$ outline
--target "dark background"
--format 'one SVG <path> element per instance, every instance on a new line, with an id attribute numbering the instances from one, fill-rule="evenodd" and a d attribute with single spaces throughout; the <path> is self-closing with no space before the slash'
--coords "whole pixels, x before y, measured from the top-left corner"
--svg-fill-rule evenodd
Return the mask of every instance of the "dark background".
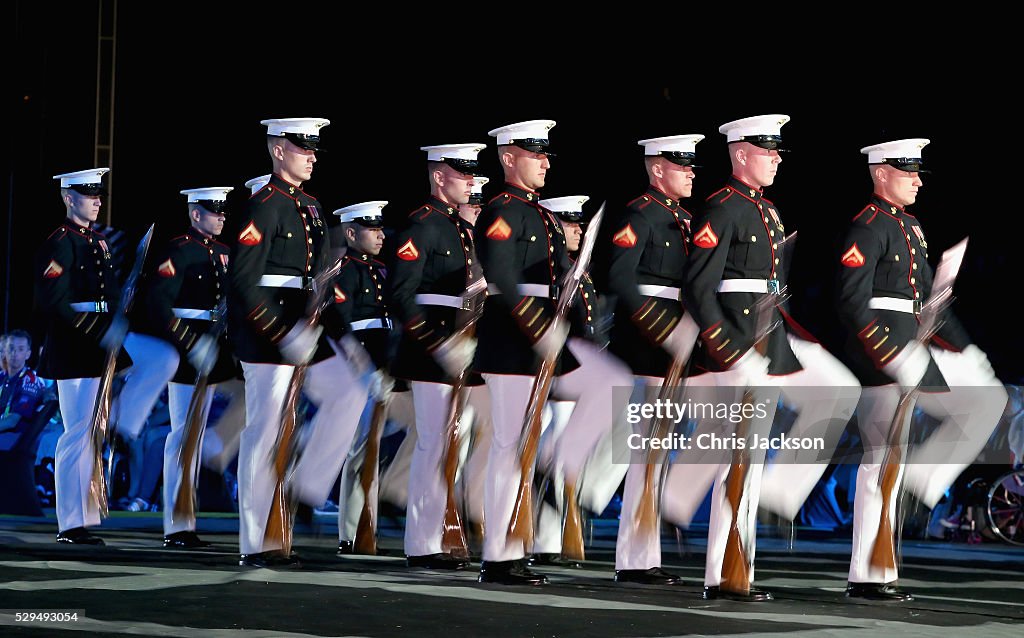
<path id="1" fill-rule="evenodd" d="M 252 14 L 252 7 L 217 16 L 209 3 L 162 3 L 118 2 L 114 158 L 112 164 L 111 226 L 125 230 L 132 245 L 147 225 L 156 221 L 158 243 L 186 228 L 183 188 L 232 185 L 231 210 L 239 211 L 248 193 L 243 182 L 270 171 L 260 119 L 276 117 L 327 117 L 333 122 L 322 131 L 325 149 L 306 188 L 330 211 L 363 200 L 386 199 L 385 220 L 394 228 L 428 193 L 421 145 L 470 142 L 490 143 L 481 156 L 491 181 L 484 194 L 496 194 L 501 182 L 490 128 L 526 119 L 556 119 L 551 138 L 557 153 L 543 195 L 589 194 L 589 211 L 605 200 L 612 217 L 647 184 L 638 139 L 685 133 L 704 133 L 691 211 L 723 182 L 730 170 L 720 123 L 751 115 L 783 112 L 793 118 L 782 130 L 790 149 L 767 196 L 777 204 L 788 230 L 799 230 L 790 278 L 795 316 L 834 350 L 842 339 L 831 298 L 845 224 L 865 205 L 872 189 L 861 146 L 908 137 L 931 138 L 923 156 L 932 172 L 911 212 L 923 220 L 934 263 L 945 249 L 967 234 L 971 242 L 956 290 L 956 311 L 1006 382 L 1024 379 L 1024 340 L 1019 337 L 1015 307 L 1022 274 L 1018 246 L 1024 230 L 1016 195 L 1022 186 L 1014 173 L 1015 84 L 1000 70 L 1000 59 L 983 44 L 944 40 L 882 38 L 878 44 L 799 42 L 788 56 L 754 41 L 673 47 L 662 40 L 692 37 L 668 25 L 665 37 L 643 33 L 638 45 L 570 38 L 555 29 L 504 33 L 499 23 L 473 27 L 473 38 L 422 29 L 405 36 L 390 22 L 356 25 L 345 16 L 315 15 L 289 21 L 286 13 Z M 4 234 L 10 233 L 10 280 L 4 330 L 31 323 L 31 260 L 35 249 L 65 215 L 52 174 L 93 167 L 98 1 L 70 3 L 12 2 L 5 30 L 15 63 L 5 83 L 14 126 L 3 135 L 8 146 L 3 175 Z"/>

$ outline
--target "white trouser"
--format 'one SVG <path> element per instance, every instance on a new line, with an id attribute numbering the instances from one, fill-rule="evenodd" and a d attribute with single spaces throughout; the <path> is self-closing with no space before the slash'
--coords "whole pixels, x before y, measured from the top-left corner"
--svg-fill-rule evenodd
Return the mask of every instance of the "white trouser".
<path id="1" fill-rule="evenodd" d="M 924 443 L 910 449 L 908 462 L 901 469 L 890 503 L 889 517 L 895 531 L 897 520 L 895 515 L 901 481 L 928 507 L 933 507 L 963 470 L 981 451 L 998 422 L 1007 401 L 1007 394 L 999 381 L 986 370 L 978 367 L 961 354 L 931 347 L 931 354 L 950 388 L 949 393 L 918 393 L 916 407 L 942 421 Z M 876 541 L 883 500 L 878 480 L 886 450 L 890 426 L 901 393 L 895 383 L 889 385 L 865 389 L 857 413 L 865 454 L 858 469 L 854 506 L 853 542 L 849 580 L 853 582 L 884 583 L 898 579 L 898 570 L 871 568 L 870 555 Z M 902 443 L 906 444 L 909 428 L 904 427 Z"/>
<path id="2" fill-rule="evenodd" d="M 295 368 L 287 365 L 242 362 L 246 385 L 246 425 L 240 440 L 238 476 L 240 523 L 240 553 L 249 554 L 282 549 L 264 542 L 267 522 L 277 481 L 273 456 L 282 421 L 282 412 L 288 386 Z M 345 358 L 335 356 L 308 367 L 304 388 L 307 397 L 318 406 L 303 452 L 293 470 L 287 488 L 293 497 L 307 504 L 318 506 L 325 502 L 350 447 L 359 417 L 367 398 L 367 387 L 354 375 Z"/>
<path id="3" fill-rule="evenodd" d="M 883 503 L 882 492 L 878 484 L 892 419 L 900 398 L 900 391 L 896 383 L 884 386 L 864 388 L 857 411 L 859 428 L 864 450 L 862 460 L 857 472 L 854 505 L 852 548 L 849 582 L 887 583 L 898 579 L 898 569 L 873 568 L 870 564 L 870 557 L 876 541 Z M 905 466 L 901 464 L 888 509 L 889 519 L 895 532 L 897 525 L 896 512 Z M 905 455 L 910 426 L 908 422 L 902 432 L 901 453 Z"/>
<path id="4" fill-rule="evenodd" d="M 94 457 L 89 430 L 100 380 L 99 378 L 57 379 L 59 404 L 64 430 L 57 442 L 55 454 L 55 481 L 56 511 L 59 532 L 79 527 L 98 525 L 101 521 L 99 510 L 89 497 L 89 490 L 94 464 Z"/>
<path id="5" fill-rule="evenodd" d="M 856 407 L 861 394 L 860 382 L 848 369 L 819 344 L 805 341 L 789 335 L 789 344 L 804 370 L 792 374 L 772 378 L 781 388 L 784 401 L 799 414 L 786 436 L 796 439 L 804 438 L 821 439 L 823 450 L 780 450 L 771 461 L 762 478 L 760 502 L 762 507 L 788 520 L 793 520 L 828 466 L 838 443 Z"/>
<path id="6" fill-rule="evenodd" d="M 405 429 L 405 436 L 391 460 L 380 476 L 379 499 L 390 503 L 405 510 L 408 497 L 409 471 L 413 451 L 416 445 L 415 406 L 411 390 L 399 393 L 393 393 L 389 410 L 389 421 Z"/>
<path id="7" fill-rule="evenodd" d="M 542 493 L 534 492 L 535 513 L 537 519 L 532 552 L 537 553 L 562 553 L 562 530 L 564 482 L 564 476 L 560 465 L 555 457 L 555 450 L 575 407 L 575 402 L 567 401 L 550 401 L 545 407 L 542 433 L 539 444 L 537 462 L 537 472 L 546 475 L 554 493 L 555 505 L 547 502 Z"/>
<path id="8" fill-rule="evenodd" d="M 618 457 L 622 450 L 630 451 L 628 466 L 623 464 L 623 459 L 615 458 L 616 467 L 626 467 L 622 507 L 616 545 L 616 570 L 643 570 L 661 566 L 661 547 L 660 520 L 652 530 L 640 530 L 637 526 L 637 511 L 644 492 L 647 452 L 643 450 L 630 450 L 626 441 L 616 451 Z M 672 465 L 669 470 L 661 506 L 657 511 L 669 521 L 680 515 L 671 509 L 675 502 L 672 498 L 681 493 L 696 495 L 694 486 L 684 482 L 670 489 L 672 478 L 680 483 L 682 474 L 675 472 L 677 465 Z M 686 379 L 685 399 L 694 402 L 714 400 L 714 379 L 711 375 L 706 374 Z M 706 463 L 695 463 L 686 467 L 689 479 L 698 482 L 699 499 L 693 509 L 699 505 L 711 484 L 719 466 Z M 636 403 L 653 403 L 657 398 L 664 381 L 662 377 L 637 376 L 633 398 Z M 653 467 L 653 495 L 656 499 L 661 492 L 662 464 Z M 633 432 L 645 438 L 650 435 L 650 419 L 642 419 L 631 427 Z M 695 471 L 703 471 L 703 477 L 695 478 Z M 688 462 L 685 456 L 679 460 L 684 463 Z M 675 426 L 669 426 L 669 432 L 674 431 Z M 669 512 L 660 512 L 668 507 Z"/>
<path id="9" fill-rule="evenodd" d="M 194 516 L 181 519 L 174 519 L 174 509 L 182 478 L 182 470 L 179 459 L 183 446 L 189 407 L 195 389 L 194 385 L 171 382 L 168 387 L 168 406 L 170 415 L 171 431 L 165 440 L 163 467 L 163 518 L 165 535 L 196 529 L 196 521 Z M 202 429 L 199 434 L 197 450 L 187 471 L 191 473 L 193 490 L 198 490 L 198 459 L 202 444 L 203 435 L 214 395 L 215 386 L 208 386 L 202 408 Z"/>
<path id="10" fill-rule="evenodd" d="M 625 392 L 612 393 L 615 387 L 629 387 L 632 382 L 628 368 L 611 356 L 577 339 L 570 339 L 569 348 L 580 364 L 578 368 L 555 379 L 552 386 L 552 394 L 563 399 L 576 399 L 576 406 L 556 446 L 556 456 L 567 481 L 577 482 L 586 460 L 601 436 L 611 430 L 612 423 L 621 413 L 628 398 Z M 518 447 L 530 393 L 534 380 L 533 376 L 484 374 L 491 398 L 494 433 L 489 457 L 485 489 L 485 533 L 483 559 L 487 561 L 506 561 L 520 559 L 525 555 L 525 549 L 519 541 L 509 541 L 507 533 L 520 481 L 520 467 L 517 459 Z"/>
<path id="11" fill-rule="evenodd" d="M 466 420 L 470 425 L 471 439 L 467 460 L 462 472 L 462 479 L 459 484 L 466 512 L 467 523 L 484 524 L 484 489 L 488 458 L 493 438 L 493 432 L 490 397 L 486 384 L 468 388 L 468 404 L 463 414 L 471 414 L 471 419 Z"/>
<path id="12" fill-rule="evenodd" d="M 245 425 L 245 411 L 244 382 L 239 379 L 230 379 L 217 384 L 217 393 L 228 398 L 227 406 L 214 425 L 208 428 L 203 438 L 202 460 L 203 466 L 222 474 L 237 455 L 241 434 Z"/>
<path id="13" fill-rule="evenodd" d="M 367 502 L 373 521 L 377 520 L 378 500 L 374 497 L 377 493 L 379 481 L 379 462 L 374 464 L 373 475 L 369 491 L 370 497 L 368 502 L 361 483 L 361 477 L 365 460 L 375 402 L 371 397 L 367 402 L 361 416 L 355 439 L 342 467 L 338 506 L 338 522 L 339 540 L 354 541 L 363 509 Z M 381 432 L 378 432 L 378 446 L 380 439 Z"/>
<path id="14" fill-rule="evenodd" d="M 179 354 L 172 344 L 162 339 L 144 334 L 129 332 L 124 341 L 124 347 L 134 363 L 126 372 L 125 382 L 112 408 L 112 422 L 116 423 L 117 431 L 126 438 L 133 440 L 140 434 L 145 423 L 164 389 L 174 376 L 179 366 Z"/>
<path id="15" fill-rule="evenodd" d="M 407 556 L 420 556 L 441 553 L 443 522 L 446 504 L 447 488 L 443 473 L 443 457 L 446 447 L 445 432 L 450 410 L 452 386 L 445 384 L 413 381 L 411 385 L 415 409 L 417 438 L 410 465 L 404 548 Z"/>

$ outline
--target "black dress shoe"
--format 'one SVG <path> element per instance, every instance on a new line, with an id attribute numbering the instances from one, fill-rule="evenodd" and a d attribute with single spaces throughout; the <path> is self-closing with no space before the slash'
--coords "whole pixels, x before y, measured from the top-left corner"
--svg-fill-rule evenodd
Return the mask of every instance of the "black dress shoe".
<path id="1" fill-rule="evenodd" d="M 293 551 L 290 555 L 285 555 L 279 550 L 274 550 L 257 553 L 240 555 L 239 566 L 244 566 L 264 568 L 298 568 L 302 566 L 297 556 Z"/>
<path id="2" fill-rule="evenodd" d="M 891 583 L 855 583 L 849 582 L 846 591 L 846 596 L 850 598 L 862 598 L 867 600 L 895 602 L 908 602 L 914 599 L 910 593 L 901 590 Z"/>
<path id="3" fill-rule="evenodd" d="M 59 532 L 56 538 L 56 542 L 80 545 L 88 545 L 101 546 L 105 545 L 104 541 L 100 538 L 91 534 L 85 527 L 78 527 Z"/>
<path id="4" fill-rule="evenodd" d="M 532 554 L 527 560 L 528 566 L 551 566 L 573 568 L 582 568 L 581 563 L 564 557 L 558 553 L 540 553 Z"/>
<path id="5" fill-rule="evenodd" d="M 407 556 L 407 565 L 410 567 L 415 567 L 439 570 L 462 570 L 469 566 L 470 562 L 465 559 L 460 559 L 446 553 L 437 553 L 437 554 L 414 556 Z"/>
<path id="6" fill-rule="evenodd" d="M 541 574 L 531 571 L 523 559 L 510 561 L 482 561 L 478 582 L 483 583 L 490 583 L 506 585 L 526 585 L 535 586 L 548 584 L 548 578 Z"/>
<path id="7" fill-rule="evenodd" d="M 774 600 L 774 596 L 768 591 L 753 587 L 750 587 L 749 592 L 740 592 L 727 589 L 723 589 L 719 586 L 704 586 L 703 600 L 711 600 L 722 599 L 741 602 L 761 602 Z"/>
<path id="8" fill-rule="evenodd" d="M 616 570 L 615 574 L 614 581 L 618 583 L 633 583 L 649 585 L 673 585 L 678 584 L 680 580 L 679 576 L 668 572 L 659 567 L 654 567 L 644 570 L 637 569 L 633 570 Z"/>
<path id="9" fill-rule="evenodd" d="M 211 543 L 200 539 L 195 531 L 181 531 L 165 536 L 163 543 L 164 548 L 187 549 L 193 549 L 209 547 Z"/>
<path id="10" fill-rule="evenodd" d="M 353 541 L 347 540 L 340 540 L 337 551 L 337 555 L 349 555 L 354 553 L 354 545 Z"/>

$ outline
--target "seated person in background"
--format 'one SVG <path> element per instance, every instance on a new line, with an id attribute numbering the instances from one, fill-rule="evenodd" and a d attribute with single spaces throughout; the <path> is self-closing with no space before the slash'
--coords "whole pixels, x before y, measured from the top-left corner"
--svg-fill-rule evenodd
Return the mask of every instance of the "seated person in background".
<path id="1" fill-rule="evenodd" d="M 0 432 L 16 431 L 19 424 L 27 425 L 38 406 L 45 400 L 47 391 L 46 385 L 26 363 L 31 355 L 31 336 L 23 330 L 15 330 L 1 339 L 5 362 L 4 368 L 0 373 Z"/>

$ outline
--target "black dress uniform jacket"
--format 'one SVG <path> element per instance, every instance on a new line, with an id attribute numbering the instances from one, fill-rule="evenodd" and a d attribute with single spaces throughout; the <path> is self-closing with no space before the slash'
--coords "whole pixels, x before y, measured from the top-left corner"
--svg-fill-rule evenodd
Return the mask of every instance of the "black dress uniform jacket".
<path id="1" fill-rule="evenodd" d="M 732 176 L 723 188 L 708 197 L 702 215 L 692 222 L 692 247 L 684 276 L 683 298 L 685 306 L 694 316 L 701 330 L 701 340 L 704 347 L 695 363 L 711 371 L 726 371 L 753 345 L 756 337 L 756 303 L 762 295 L 758 293 L 736 292 L 718 293 L 718 286 L 723 279 L 777 279 L 781 287 L 785 285 L 784 265 L 778 252 L 778 243 L 784 236 L 784 227 L 776 205 L 764 197 L 762 191 Z M 780 326 L 769 334 L 766 355 L 770 360 L 769 373 L 775 375 L 792 373 L 803 369 L 790 348 L 784 328 Z M 795 324 L 780 305 L 773 306 L 773 323 L 781 317 L 803 337 L 813 339 Z"/>
<path id="2" fill-rule="evenodd" d="M 589 274 L 585 273 L 578 285 L 578 291 L 569 315 L 569 336 L 580 338 L 601 345 L 601 336 L 598 332 L 602 319 L 603 310 L 594 284 Z"/>
<path id="3" fill-rule="evenodd" d="M 420 294 L 460 296 L 472 280 L 480 275 L 476 265 L 474 242 L 471 226 L 459 217 L 457 208 L 431 196 L 426 204 L 410 213 L 408 227 L 400 234 L 391 279 L 391 302 L 393 311 L 403 326 L 402 336 L 392 371 L 400 379 L 440 383 L 447 381 L 447 376 L 434 359 L 432 353 L 455 329 L 459 310 L 453 307 L 418 304 L 415 297 Z"/>
<path id="4" fill-rule="evenodd" d="M 679 202 L 650 185 L 645 194 L 629 203 L 625 214 L 612 236 L 608 280 L 609 290 L 618 300 L 615 323 L 611 332 L 610 351 L 624 361 L 636 375 L 663 377 L 667 372 L 672 358 L 660 345 L 676 326 L 685 311 L 681 300 L 640 295 L 638 285 L 650 285 L 682 288 L 684 266 L 689 250 L 691 215 Z"/>
<path id="5" fill-rule="evenodd" d="M 561 226 L 551 213 L 538 204 L 539 194 L 514 185 L 505 183 L 505 190 L 489 202 L 478 217 L 478 251 L 488 283 L 497 287 L 501 294 L 489 294 L 477 331 L 479 342 L 474 363 L 475 370 L 482 373 L 536 375 L 540 362 L 532 347 L 554 319 L 558 289 L 567 273 L 572 267 Z M 578 363 L 567 349 L 563 349 L 555 369 L 556 374 L 566 373 L 578 367 Z M 545 297 L 522 296 L 516 287 L 523 283 L 549 286 L 549 295 Z"/>
<path id="6" fill-rule="evenodd" d="M 877 386 L 894 382 L 880 369 L 895 358 L 916 336 L 919 322 L 916 314 L 868 307 L 871 297 L 885 297 L 924 302 L 931 295 L 933 272 L 928 262 L 928 245 L 919 221 L 900 207 L 875 194 L 851 223 L 840 259 L 838 306 L 841 317 L 849 332 L 846 351 L 849 366 L 865 386 Z M 959 351 L 971 344 L 970 338 L 953 313 L 948 308 L 941 318 L 943 323 L 931 344 L 953 351 Z M 922 383 L 922 390 L 945 390 L 945 382 L 935 363 L 931 362 Z"/>
<path id="7" fill-rule="evenodd" d="M 99 377 L 103 371 L 106 354 L 99 341 L 110 325 L 114 311 L 120 302 L 121 289 L 112 265 L 110 249 L 104 235 L 67 220 L 47 238 L 37 255 L 35 271 L 35 287 L 36 309 L 45 322 L 45 337 L 38 373 L 45 378 L 62 379 Z M 83 312 L 72 309 L 71 303 L 96 302 L 107 307 L 104 312 Z M 118 358 L 118 368 L 127 367 L 132 362 L 123 349 Z"/>
<path id="8" fill-rule="evenodd" d="M 250 197 L 241 224 L 242 229 L 232 251 L 229 278 L 229 336 L 239 359 L 246 362 L 280 364 L 282 359 L 277 345 L 299 319 L 305 316 L 309 294 L 309 280 L 324 268 L 329 254 L 329 240 L 322 207 L 317 200 L 275 174 L 265 186 Z M 334 355 L 326 336 L 340 337 L 340 324 L 325 312 L 322 318 L 325 328 L 311 363 L 327 359 Z M 259 285 L 263 275 L 298 276 L 304 288 L 266 287 Z"/>
<path id="9" fill-rule="evenodd" d="M 134 307 L 132 326 L 134 331 L 168 341 L 176 347 L 181 357 L 178 369 L 172 381 L 176 383 L 194 384 L 197 376 L 195 369 L 188 363 L 187 355 L 198 339 L 213 327 L 213 320 L 180 318 L 174 315 L 174 308 L 214 311 L 222 298 L 226 294 L 229 251 L 227 246 L 207 236 L 193 227 L 184 234 L 171 240 L 169 246 L 153 261 L 154 267 L 147 273 L 138 301 Z M 236 365 L 228 347 L 226 334 L 222 334 L 218 344 L 220 348 L 218 359 L 209 377 L 209 383 L 218 383 L 236 376 Z M 225 321 L 227 317 L 217 317 L 217 321 Z"/>
<path id="10" fill-rule="evenodd" d="M 387 273 L 384 263 L 366 254 L 346 254 L 342 260 L 342 268 L 334 283 L 333 295 L 335 307 L 340 315 L 343 334 L 352 332 L 366 348 L 376 367 L 380 369 L 386 368 L 388 361 L 389 340 L 390 330 L 386 325 L 390 320 L 384 296 Z M 351 326 L 352 322 L 379 319 L 384 326 L 353 331 Z"/>

